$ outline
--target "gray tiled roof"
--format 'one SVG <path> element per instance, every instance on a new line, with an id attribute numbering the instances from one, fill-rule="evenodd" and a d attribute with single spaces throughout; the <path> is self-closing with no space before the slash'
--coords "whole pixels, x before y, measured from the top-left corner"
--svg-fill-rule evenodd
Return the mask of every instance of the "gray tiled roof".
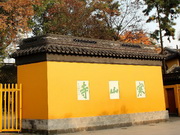
<path id="1" fill-rule="evenodd" d="M 165 54 L 165 58 L 166 60 L 170 60 L 176 58 L 180 58 L 180 54 L 179 50 L 175 49 L 171 49 L 171 48 L 166 47 L 164 48 Z"/>
<path id="2" fill-rule="evenodd" d="M 180 73 L 171 73 L 169 74 L 165 74 L 163 75 L 163 79 L 164 85 L 171 85 L 176 84 L 180 84 Z"/>
<path id="3" fill-rule="evenodd" d="M 131 44 L 113 41 L 103 40 L 84 38 L 69 36 L 58 35 L 48 34 L 48 35 L 31 38 L 23 40 L 21 44 L 20 45 L 20 49 L 19 49 L 11 56 L 15 58 L 40 53 L 51 53 L 63 55 L 72 55 L 76 56 L 76 55 L 80 56 L 101 57 L 107 57 L 118 58 L 137 59 L 162 60 L 163 56 L 158 54 L 155 49 L 156 49 L 156 47 L 152 45 Z"/>

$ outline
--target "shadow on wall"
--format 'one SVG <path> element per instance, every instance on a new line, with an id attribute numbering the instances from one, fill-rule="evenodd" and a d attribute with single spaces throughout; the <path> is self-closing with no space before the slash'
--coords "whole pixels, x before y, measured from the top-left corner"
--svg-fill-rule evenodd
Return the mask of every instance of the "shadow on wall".
<path id="1" fill-rule="evenodd" d="M 122 106 L 120 110 L 121 111 L 115 111 L 112 113 L 106 112 L 108 111 L 103 111 L 102 113 L 97 116 L 88 117 L 70 118 L 73 115 L 69 114 L 65 115 L 66 119 L 61 119 L 61 122 L 58 123 L 56 128 L 58 128 L 58 125 L 62 127 L 60 128 L 65 130 L 72 129 L 73 129 L 81 131 L 84 130 L 94 130 L 101 129 L 112 128 L 117 127 L 130 126 L 133 124 L 132 120 L 133 120 L 131 116 L 128 114 L 126 114 L 128 111 L 126 107 L 124 106 Z M 119 113 L 120 112 L 123 114 L 119 115 Z"/>
<path id="2" fill-rule="evenodd" d="M 121 108 L 121 114 L 126 114 L 128 111 L 125 105 L 122 105 Z"/>

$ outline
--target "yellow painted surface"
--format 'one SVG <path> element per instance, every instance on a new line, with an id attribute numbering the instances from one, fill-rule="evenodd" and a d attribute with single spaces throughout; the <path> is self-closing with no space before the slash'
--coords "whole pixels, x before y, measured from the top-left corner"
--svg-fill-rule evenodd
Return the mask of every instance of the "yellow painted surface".
<path id="1" fill-rule="evenodd" d="M 48 80 L 48 118 L 51 119 L 68 118 L 81 117 L 96 116 L 109 115 L 120 114 L 133 113 L 146 112 L 161 111 L 165 110 L 164 89 L 163 91 L 161 66 L 145 66 L 123 65 L 100 64 L 80 63 L 56 62 L 47 62 L 47 66 L 48 74 L 47 72 Z M 79 81 L 84 80 L 89 81 L 90 93 L 90 100 L 87 101 L 77 100 L 77 83 L 78 79 Z M 109 98 L 109 88 L 108 83 L 112 80 L 119 81 L 120 89 L 120 99 L 113 99 L 115 100 Z M 145 81 L 146 98 L 136 98 L 136 81 Z"/>
<path id="2" fill-rule="evenodd" d="M 48 105 L 47 86 L 47 62 L 42 62 L 40 63 L 30 64 L 18 66 L 18 83 L 19 83 L 23 84 L 22 101 L 22 110 L 23 110 L 22 114 L 22 118 L 25 119 L 47 119 L 48 117 Z"/>
<path id="3" fill-rule="evenodd" d="M 171 68 L 175 63 L 178 67 L 179 65 L 179 59 L 171 59 L 173 60 L 166 61 L 166 63 L 168 67 L 168 69 Z"/>
<path id="4" fill-rule="evenodd" d="M 172 88 L 174 89 L 174 93 L 175 97 L 176 108 L 178 108 L 178 114 L 180 117 L 180 94 L 179 89 L 180 91 L 180 85 L 178 84 L 176 85 L 170 85 L 164 86 L 165 100 L 166 108 L 169 108 L 168 98 L 167 94 L 167 90 L 165 89 Z"/>

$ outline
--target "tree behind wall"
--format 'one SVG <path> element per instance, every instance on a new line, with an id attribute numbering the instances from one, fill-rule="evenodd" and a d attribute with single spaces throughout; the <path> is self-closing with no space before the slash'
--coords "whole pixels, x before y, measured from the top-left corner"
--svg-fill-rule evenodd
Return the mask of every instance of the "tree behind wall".
<path id="1" fill-rule="evenodd" d="M 109 19 L 109 22 L 114 29 L 115 29 L 116 33 L 115 40 L 119 40 L 122 41 L 120 37 L 128 33 L 128 32 L 137 33 L 143 31 L 143 19 L 144 21 L 143 15 L 141 9 L 142 11 L 143 3 L 141 1 L 137 0 L 121 0 L 119 1 L 120 5 L 119 8 L 120 14 L 119 16 L 115 16 L 115 17 Z"/>
<path id="2" fill-rule="evenodd" d="M 44 0 L 41 6 L 34 6 L 36 13 L 33 20 L 30 23 L 32 27 L 33 31 L 35 35 L 50 33 L 54 33 L 66 35 L 70 35 L 83 37 L 107 39 L 112 39 L 113 33 L 114 35 L 114 30 L 110 27 L 108 27 L 106 21 L 107 17 L 103 13 L 107 14 L 110 16 L 116 16 L 119 14 L 118 7 L 118 2 L 113 2 L 113 0 L 100 0 L 96 1 L 80 0 L 53 0 L 47 1 L 49 0 Z"/>
<path id="3" fill-rule="evenodd" d="M 124 33 L 126 31 L 137 31 L 143 28 L 138 24 L 140 24 L 141 18 L 137 11 L 140 7 L 141 4 L 136 0 L 121 0 L 120 2 L 113 0 L 93 0 L 95 1 L 87 0 L 43 0 L 41 6 L 34 5 L 34 7 L 36 14 L 32 20 L 31 19 L 30 25 L 33 30 L 34 35 L 40 35 L 48 33 L 54 33 L 66 35 L 70 35 L 84 37 L 104 39 L 119 40 L 119 35 Z"/>
<path id="4" fill-rule="evenodd" d="M 152 45 L 155 44 L 154 40 L 152 38 L 148 37 L 148 34 L 143 31 L 133 32 L 135 31 L 126 31 L 124 34 L 119 36 L 121 42 L 133 43 L 138 44 Z"/>
<path id="5" fill-rule="evenodd" d="M 37 4 L 38 4 L 38 0 L 0 0 L 0 58 L 2 63 L 2 59 L 6 56 L 5 51 L 6 47 L 13 44 L 16 44 L 19 38 L 20 40 L 21 36 L 20 34 L 24 34 L 29 32 L 32 29 L 29 29 L 28 25 L 28 21 L 31 19 L 34 14 L 34 10 L 32 5 Z"/>
<path id="6" fill-rule="evenodd" d="M 172 27 L 175 25 L 174 20 L 176 19 L 180 12 L 180 1 L 178 0 L 144 0 L 144 1 L 147 6 L 147 8 L 143 11 L 145 15 L 149 16 L 147 22 L 151 22 L 154 21 L 159 24 L 159 29 L 155 30 L 154 33 L 151 34 L 151 36 L 157 40 L 160 40 L 162 53 L 163 53 L 163 46 L 164 48 L 163 41 L 163 37 L 166 36 L 167 36 L 169 41 L 170 41 L 170 37 L 173 37 L 174 40 L 175 29 Z M 163 33 L 164 31 L 164 35 Z"/>
<path id="7" fill-rule="evenodd" d="M 21 38 L 20 34 L 24 34 L 30 32 L 32 29 L 35 35 L 39 35 L 49 33 L 54 33 L 66 35 L 83 36 L 83 37 L 98 38 L 103 39 L 118 40 L 120 34 L 122 34 L 127 31 L 138 31 L 141 27 L 140 20 L 141 22 L 140 16 L 137 11 L 140 7 L 138 0 L 121 0 L 119 4 L 116 0 L 52 0 L 0 0 L 0 48 L 2 53 L 4 53 L 4 49 L 10 44 L 15 43 Z"/>

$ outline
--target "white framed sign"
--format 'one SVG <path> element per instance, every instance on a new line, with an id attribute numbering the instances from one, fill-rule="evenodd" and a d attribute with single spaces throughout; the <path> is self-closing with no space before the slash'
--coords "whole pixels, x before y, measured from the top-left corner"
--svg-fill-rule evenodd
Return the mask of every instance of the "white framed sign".
<path id="1" fill-rule="evenodd" d="M 89 81 L 77 81 L 77 88 L 78 100 L 89 100 Z"/>
<path id="2" fill-rule="evenodd" d="M 120 98 L 119 93 L 119 82 L 117 81 L 109 81 L 109 89 L 110 99 L 119 99 Z"/>
<path id="3" fill-rule="evenodd" d="M 136 94 L 137 98 L 145 98 L 146 96 L 145 85 L 144 81 L 136 81 Z"/>

